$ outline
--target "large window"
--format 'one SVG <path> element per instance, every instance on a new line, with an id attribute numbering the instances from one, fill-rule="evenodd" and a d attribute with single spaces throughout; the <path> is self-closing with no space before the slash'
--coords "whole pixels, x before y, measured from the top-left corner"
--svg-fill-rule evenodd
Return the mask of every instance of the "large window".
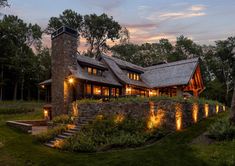
<path id="1" fill-rule="evenodd" d="M 129 80 L 130 79 L 139 81 L 140 79 L 140 74 L 134 73 L 128 73 Z"/>
<path id="2" fill-rule="evenodd" d="M 102 95 L 105 96 L 109 96 L 109 88 L 107 87 L 102 87 Z"/>
<path id="3" fill-rule="evenodd" d="M 101 86 L 98 86 L 94 85 L 93 87 L 93 91 L 94 95 L 101 95 Z"/>

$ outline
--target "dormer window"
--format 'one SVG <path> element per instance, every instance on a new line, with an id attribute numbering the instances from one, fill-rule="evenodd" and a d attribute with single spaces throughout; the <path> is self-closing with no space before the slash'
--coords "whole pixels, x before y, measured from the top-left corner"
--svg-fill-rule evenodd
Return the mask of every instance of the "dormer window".
<path id="1" fill-rule="evenodd" d="M 90 67 L 87 67 L 87 71 L 89 75 L 95 75 L 102 76 L 102 71 L 98 69 Z"/>
<path id="2" fill-rule="evenodd" d="M 134 73 L 128 73 L 128 78 L 130 79 L 139 81 L 140 79 L 140 74 Z"/>

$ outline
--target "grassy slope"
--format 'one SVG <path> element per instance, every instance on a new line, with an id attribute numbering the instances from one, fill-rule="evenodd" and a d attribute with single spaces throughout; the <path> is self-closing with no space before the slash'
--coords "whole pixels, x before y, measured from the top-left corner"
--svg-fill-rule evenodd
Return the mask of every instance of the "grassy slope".
<path id="1" fill-rule="evenodd" d="M 0 142 L 3 142 L 4 146 L 0 148 L 0 165 L 74 165 L 122 165 L 120 166 L 131 165 L 135 166 L 140 165 L 164 165 L 168 166 L 187 165 L 222 165 L 235 164 L 234 153 L 235 155 L 235 142 L 226 142 L 210 145 L 191 145 L 187 144 L 193 139 L 205 131 L 207 126 L 215 120 L 215 118 L 210 118 L 201 122 L 194 126 L 183 131 L 169 135 L 160 141 L 151 146 L 132 150 L 128 150 L 90 154 L 86 154 L 65 152 L 61 152 L 57 150 L 48 148 L 34 142 L 32 136 L 21 133 L 6 126 L 4 121 L 11 119 L 21 119 L 40 118 L 42 114 L 39 111 L 25 115 L 0 115 Z M 227 116 L 225 112 L 216 117 Z"/>

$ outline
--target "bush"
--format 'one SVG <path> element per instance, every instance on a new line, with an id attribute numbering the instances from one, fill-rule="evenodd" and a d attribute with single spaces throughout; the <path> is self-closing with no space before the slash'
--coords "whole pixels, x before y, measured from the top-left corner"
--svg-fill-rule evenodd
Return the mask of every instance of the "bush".
<path id="1" fill-rule="evenodd" d="M 93 123 L 88 125 L 84 127 L 75 135 L 66 140 L 61 148 L 67 150 L 83 152 L 93 152 L 99 150 L 106 150 L 111 148 L 134 147 L 142 145 L 147 141 L 151 139 L 158 139 L 163 136 L 163 132 L 157 132 L 161 130 L 148 131 L 144 120 L 139 120 L 127 118 L 122 121 L 116 124 L 113 117 L 105 117 L 101 120 L 97 119 Z"/>
<path id="2" fill-rule="evenodd" d="M 53 117 L 53 121 L 52 119 L 53 124 L 69 124 L 73 123 L 73 122 L 70 116 L 66 115 L 62 115 L 58 116 L 57 115 L 54 119 Z"/>
<path id="3" fill-rule="evenodd" d="M 219 141 L 228 140 L 230 140 L 235 139 L 235 126 L 232 126 L 230 125 L 228 120 L 226 119 L 221 119 L 217 121 L 209 127 L 208 132 L 208 137 Z"/>
<path id="4" fill-rule="evenodd" d="M 56 136 L 60 134 L 68 129 L 67 125 L 60 125 L 62 126 L 57 126 L 51 129 L 50 129 L 46 132 L 40 133 L 42 134 L 35 135 L 36 140 L 39 142 L 43 143 L 47 142 L 51 140 Z"/>

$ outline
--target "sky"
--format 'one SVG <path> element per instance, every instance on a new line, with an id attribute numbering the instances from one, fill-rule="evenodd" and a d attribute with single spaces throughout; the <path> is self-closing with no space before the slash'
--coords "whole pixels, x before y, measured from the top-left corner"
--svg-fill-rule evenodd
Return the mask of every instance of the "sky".
<path id="1" fill-rule="evenodd" d="M 8 0 L 10 4 L 10 8 L 5 8 L 0 11 L 5 14 L 12 14 L 17 15 L 26 22 L 36 23 L 44 28 L 48 25 L 48 20 L 53 16 L 58 16 L 66 9 L 71 9 L 83 15 L 96 13 L 97 14 L 105 13 L 111 16 L 123 26 L 127 27 L 130 33 L 130 41 L 139 44 L 147 42 L 154 43 L 152 42 L 157 42 L 162 38 L 168 38 L 173 44 L 178 36 L 183 35 L 193 40 L 199 44 L 214 44 L 214 41 L 218 40 L 222 40 L 235 35 L 235 0 L 156 0 L 36 0 Z M 50 36 L 44 35 L 43 40 L 45 45 L 50 46 Z M 82 40 L 83 46 L 86 41 Z"/>

